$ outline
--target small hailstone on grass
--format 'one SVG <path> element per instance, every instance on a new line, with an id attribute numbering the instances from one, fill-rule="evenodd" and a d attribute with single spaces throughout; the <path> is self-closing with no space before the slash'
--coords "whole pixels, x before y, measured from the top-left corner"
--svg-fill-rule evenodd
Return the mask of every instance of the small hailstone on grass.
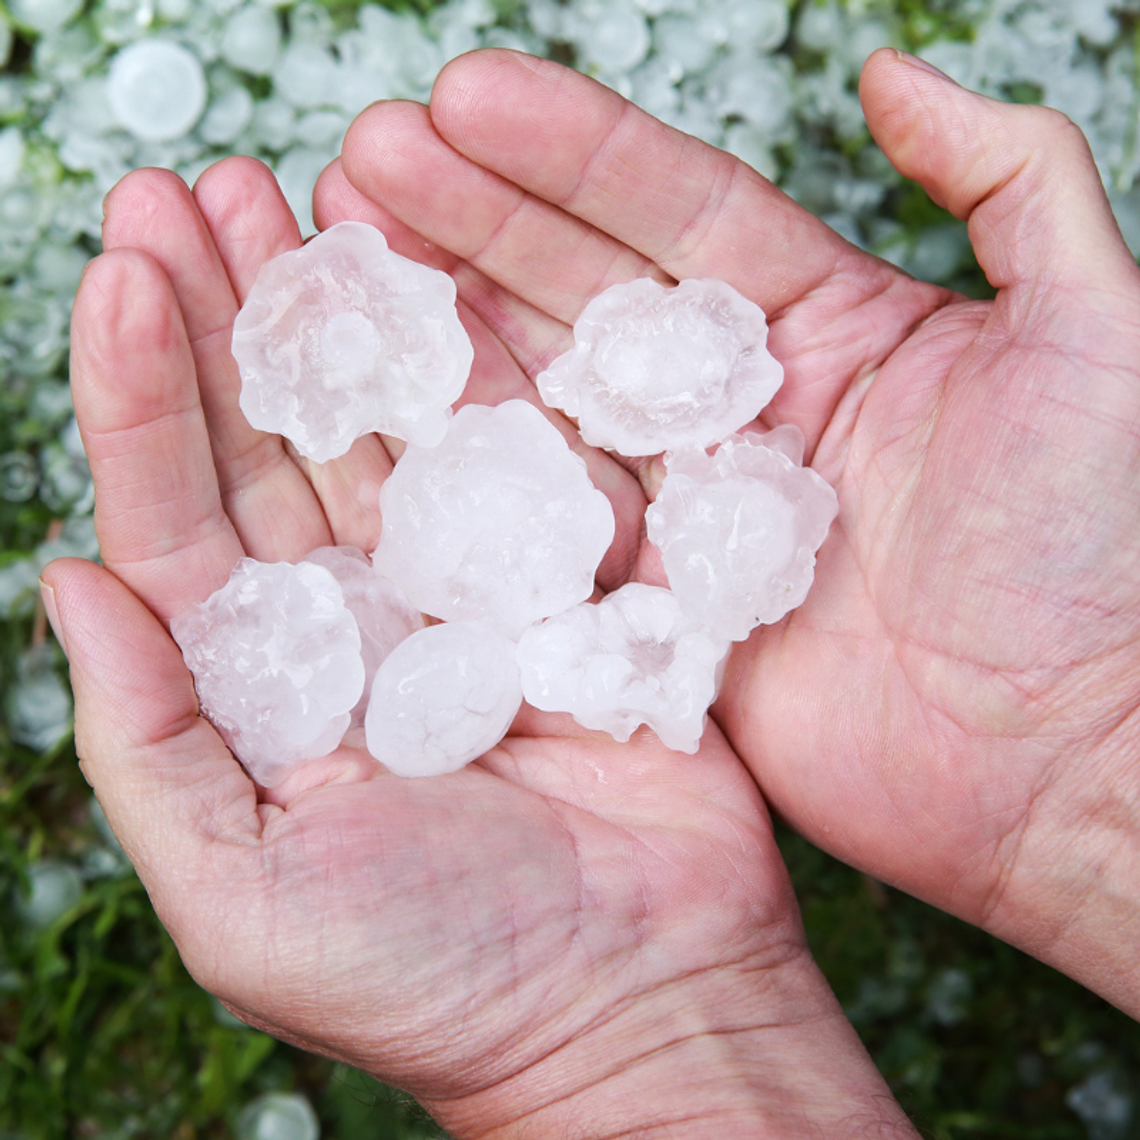
<path id="1" fill-rule="evenodd" d="M 253 426 L 287 436 L 304 455 L 320 463 L 345 453 L 356 438 L 369 432 L 383 432 L 423 446 L 433 446 L 443 437 L 454 401 L 462 394 L 474 353 L 455 308 L 456 286 L 448 275 L 393 252 L 380 231 L 364 223 L 342 221 L 298 249 L 278 256 L 263 265 L 234 324 L 233 351 L 243 380 L 239 404 Z"/>
<path id="2" fill-rule="evenodd" d="M 575 345 L 536 378 L 543 401 L 577 418 L 584 441 L 629 456 L 651 455 L 682 446 L 707 447 L 750 422 L 774 395 L 783 380 L 783 369 L 766 348 L 768 328 L 763 311 L 723 281 L 688 279 L 669 289 L 645 277 L 607 289 L 588 303 L 574 325 Z"/>
<path id="3" fill-rule="evenodd" d="M 431 626 L 412 634 L 391 652 L 376 672 L 365 721 L 367 748 L 374 758 L 398 775 L 408 777 L 437 775 L 453 772 L 487 752 L 503 738 L 521 705 L 522 695 L 514 643 L 502 635 L 473 623 L 459 622 Z"/>
<path id="4" fill-rule="evenodd" d="M 293 765 L 327 755 L 339 745 L 364 686 L 360 631 L 331 572 L 315 564 L 260 563 L 246 557 L 237 564 L 228 582 L 205 601 L 173 617 L 171 631 L 194 678 L 202 713 L 212 722 L 254 780 L 266 787 L 279 782 Z"/>
<path id="5" fill-rule="evenodd" d="M 609 500 L 591 484 L 584 461 L 574 453 L 539 410 L 520 399 L 493 406 L 467 405 L 454 416 L 443 442 L 433 448 L 409 446 L 380 490 L 382 532 L 373 562 L 424 612 L 443 619 L 478 621 L 516 639 L 530 623 L 581 602 L 591 594 L 598 565 L 613 539 L 615 524 Z"/>
<path id="6" fill-rule="evenodd" d="M 196 56 L 183 46 L 166 40 L 153 38 L 142 40 L 120 50 L 111 64 L 107 90 L 110 106 L 117 122 L 137 138 L 146 141 L 165 141 L 181 138 L 191 130 L 205 109 L 207 100 L 206 81 L 202 67 Z"/>
<path id="7" fill-rule="evenodd" d="M 624 743 L 639 724 L 647 724 L 667 747 L 689 753 L 697 751 L 708 707 L 715 698 L 729 644 L 684 612 L 670 590 L 631 582 L 597 603 L 584 603 L 528 629 L 519 641 L 518 654 L 525 700 L 541 710 L 569 712 L 584 727 L 605 731 Z"/>
<path id="8" fill-rule="evenodd" d="M 775 622 L 804 601 L 814 576 L 815 556 L 838 510 L 835 491 L 811 469 L 797 465 L 803 442 L 796 447 L 787 425 L 773 433 L 775 447 L 764 446 L 767 436 L 751 433 L 729 437 L 711 457 L 697 448 L 666 455 L 666 475 L 656 500 L 645 512 L 648 538 L 660 550 L 669 585 L 686 612 L 720 636 L 743 641 L 757 624 Z"/>
<path id="9" fill-rule="evenodd" d="M 342 590 L 345 604 L 356 621 L 360 634 L 365 676 L 363 694 L 352 712 L 351 728 L 363 725 L 368 696 L 376 672 L 382 662 L 400 642 L 424 626 L 423 615 L 410 604 L 396 585 L 373 569 L 368 558 L 362 551 L 350 546 L 326 546 L 309 553 L 303 561 L 322 567 L 331 573 Z"/>

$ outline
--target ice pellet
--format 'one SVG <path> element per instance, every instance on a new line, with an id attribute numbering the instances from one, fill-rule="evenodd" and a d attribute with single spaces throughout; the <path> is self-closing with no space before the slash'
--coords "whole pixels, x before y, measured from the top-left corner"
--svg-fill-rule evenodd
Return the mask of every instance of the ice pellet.
<path id="1" fill-rule="evenodd" d="M 322 463 L 346 452 L 356 438 L 369 432 L 383 432 L 422 446 L 433 446 L 444 436 L 452 405 L 462 392 L 473 360 L 473 348 L 457 316 L 455 282 L 446 274 L 390 251 L 382 232 L 362 222 L 340 222 L 299 248 L 265 262 L 234 324 L 233 350 L 242 378 L 240 406 L 253 427 L 287 436 L 306 457 Z"/>
<path id="2" fill-rule="evenodd" d="M 207 99 L 206 79 L 201 64 L 193 53 L 178 43 L 152 38 L 139 41 L 120 50 L 111 64 L 107 82 L 107 96 L 113 113 L 119 124 L 139 139 L 153 142 L 180 139 L 190 131 L 205 110 Z"/>
<path id="3" fill-rule="evenodd" d="M 575 345 L 536 378 L 542 400 L 576 418 L 584 441 L 629 456 L 644 456 L 683 446 L 707 447 L 749 423 L 770 400 L 783 380 L 783 368 L 766 349 L 768 329 L 764 311 L 722 281 L 689 278 L 670 288 L 644 277 L 606 290 L 588 302 L 574 325 Z"/>
<path id="4" fill-rule="evenodd" d="M 173 617 L 171 631 L 193 676 L 201 708 L 254 780 L 266 787 L 280 781 L 294 764 L 326 755 L 339 745 L 364 687 L 364 669 L 358 625 L 344 603 L 342 590 L 328 569 L 312 564 L 260 563 L 246 557 L 237 564 L 228 582 L 203 602 Z"/>
<path id="5" fill-rule="evenodd" d="M 638 725 L 647 724 L 668 748 L 689 753 L 697 751 L 708 707 L 716 695 L 730 642 L 709 632 L 683 611 L 670 590 L 631 582 L 596 604 L 584 603 L 526 630 L 518 644 L 524 699 L 541 710 L 569 712 L 583 727 L 605 731 L 624 743 Z"/>
<path id="6" fill-rule="evenodd" d="M 351 546 L 329 546 L 319 548 L 306 556 L 304 561 L 322 567 L 330 572 L 342 589 L 345 604 L 356 621 L 361 636 L 361 649 L 365 672 L 363 694 L 352 712 L 351 727 L 362 727 L 371 684 L 379 665 L 398 644 L 424 625 L 423 615 L 410 604 L 396 585 L 373 568 L 368 557 L 361 551 Z"/>
<path id="7" fill-rule="evenodd" d="M 535 621 L 581 602 L 591 594 L 597 567 L 614 536 L 614 516 L 607 498 L 591 484 L 584 461 L 572 452 L 560 434 L 535 407 L 518 399 L 495 406 L 467 405 L 454 416 L 443 442 L 435 448 L 408 446 L 380 491 L 382 533 L 373 557 L 375 566 L 399 585 L 420 611 L 448 620 L 476 620 L 515 639 Z"/>
<path id="8" fill-rule="evenodd" d="M 521 705 L 522 695 L 513 641 L 475 623 L 458 622 L 430 626 L 411 635 L 391 652 L 375 674 L 365 722 L 367 746 L 371 755 L 397 775 L 408 777 L 439 775 L 457 770 L 485 753 L 502 739 Z"/>
<path id="9" fill-rule="evenodd" d="M 802 441 L 791 438 L 792 428 L 784 426 L 766 436 L 755 433 L 734 434 L 710 457 L 703 450 L 689 449 L 666 455 L 666 475 L 656 500 L 645 512 L 648 538 L 660 550 L 669 585 L 685 610 L 720 636 L 742 641 L 758 624 L 775 622 L 804 601 L 814 576 L 815 555 L 838 511 L 835 491 L 817 474 L 792 460 L 802 454 Z M 769 435 L 774 446 L 764 445 Z"/>

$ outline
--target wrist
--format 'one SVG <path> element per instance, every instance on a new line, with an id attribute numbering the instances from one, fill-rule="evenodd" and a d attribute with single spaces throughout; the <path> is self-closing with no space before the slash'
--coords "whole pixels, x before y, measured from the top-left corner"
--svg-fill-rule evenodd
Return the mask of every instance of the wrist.
<path id="1" fill-rule="evenodd" d="M 868 1056 L 806 950 L 773 971 L 718 971 L 629 1001 L 599 1024 L 524 1071 L 490 1088 L 461 1098 L 422 1102 L 438 1121 L 458 1140 L 511 1140 L 516 1137 L 665 1138 L 679 1140 L 717 1135 L 768 1138 L 800 1136 L 910 1138 L 916 1135 Z"/>
<path id="2" fill-rule="evenodd" d="M 981 917 L 981 926 L 1091 989 L 1134 1018 L 1140 1018 L 1140 798 L 1140 742 L 1129 733 L 1127 743 L 1115 740 L 1071 761 L 1039 800 L 1017 839 L 1016 853 Z"/>

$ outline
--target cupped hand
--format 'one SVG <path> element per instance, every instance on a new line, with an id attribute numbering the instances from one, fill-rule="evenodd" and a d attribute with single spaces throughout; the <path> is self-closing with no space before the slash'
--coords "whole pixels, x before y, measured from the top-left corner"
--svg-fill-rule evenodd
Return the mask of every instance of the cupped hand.
<path id="1" fill-rule="evenodd" d="M 229 349 L 233 318 L 260 264 L 301 239 L 268 170 L 239 158 L 208 170 L 192 191 L 164 171 L 135 172 L 106 201 L 105 252 L 88 268 L 74 307 L 72 378 L 76 410 L 96 484 L 96 521 L 105 567 L 65 560 L 45 570 L 46 603 L 72 665 L 78 747 L 84 770 L 192 973 L 247 1020 L 297 1044 L 349 1061 L 413 1092 L 456 1135 L 766 1135 L 792 1135 L 806 1120 L 825 1134 L 912 1134 L 807 955 L 794 901 L 756 785 L 714 726 L 696 758 L 670 752 L 643 730 L 627 746 L 577 728 L 569 719 L 524 711 L 503 744 L 459 774 L 403 781 L 347 747 L 302 769 L 270 794 L 254 787 L 198 709 L 191 680 L 166 629 L 171 616 L 223 584 L 238 557 L 292 561 L 331 541 L 371 548 L 380 526 L 375 493 L 392 467 L 393 442 L 365 436 L 340 461 L 314 466 L 247 424 L 237 408 L 238 375 Z M 497 304 L 454 262 L 478 359 L 467 398 L 488 402 L 534 391 L 503 324 L 562 326 L 570 310 L 487 313 Z M 645 496 L 632 472 L 575 441 L 616 508 L 619 536 L 600 575 L 605 585 L 625 580 L 637 558 Z M 391 223 L 392 243 L 408 245 L 413 235 Z"/>
<path id="2" fill-rule="evenodd" d="M 450 64 L 437 82 L 430 107 L 378 103 L 359 118 L 317 192 L 317 218 L 366 217 L 392 232 L 403 249 L 452 271 L 465 303 L 530 378 L 569 344 L 569 326 L 592 294 L 633 276 L 723 278 L 763 307 L 771 320 L 770 347 L 786 368 L 785 385 L 762 419 L 801 427 L 813 466 L 837 487 L 841 512 L 820 554 L 815 587 L 804 607 L 735 648 L 716 718 L 774 806 L 802 832 L 836 854 L 1045 958 L 1132 1012 L 1140 1013 L 1140 974 L 1134 950 L 1140 931 L 1140 769 L 1136 764 L 1140 628 L 1140 275 L 1117 230 L 1083 137 L 1060 113 L 1001 104 L 970 93 L 912 58 L 881 50 L 866 65 L 861 90 L 870 128 L 890 159 L 969 226 L 972 242 L 997 298 L 975 302 L 923 283 L 852 247 L 739 161 L 657 122 L 606 88 L 556 65 L 505 52 L 474 53 Z M 652 496 L 661 466 L 629 464 Z M 655 562 L 643 545 L 635 572 L 652 576 Z"/>

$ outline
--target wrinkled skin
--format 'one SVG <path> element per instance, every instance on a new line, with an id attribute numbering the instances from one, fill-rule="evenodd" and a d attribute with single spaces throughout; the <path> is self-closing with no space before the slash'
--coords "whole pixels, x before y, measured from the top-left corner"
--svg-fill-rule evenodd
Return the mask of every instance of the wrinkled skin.
<path id="1" fill-rule="evenodd" d="M 998 298 L 974 303 L 914 280 L 849 246 L 738 161 L 664 127 L 589 79 L 525 56 L 484 51 L 449 65 L 430 106 L 378 103 L 360 117 L 314 195 L 319 225 L 353 217 L 380 225 L 396 249 L 453 273 L 477 360 L 465 400 L 534 397 L 532 376 L 568 344 L 570 322 L 598 289 L 636 275 L 721 277 L 766 309 L 787 381 L 763 420 L 800 426 L 814 467 L 836 485 L 841 505 L 806 605 L 735 649 L 725 687 L 697 758 L 667 752 L 644 730 L 626 746 L 526 710 L 501 746 L 461 773 L 431 781 L 399 781 L 345 748 L 259 795 L 204 720 L 165 621 L 221 584 L 239 555 L 290 560 L 332 540 L 370 548 L 379 530 L 375 496 L 399 445 L 370 436 L 323 469 L 304 462 L 241 420 L 228 341 L 234 313 L 261 262 L 301 239 L 267 171 L 249 160 L 225 160 L 188 190 L 161 171 L 132 174 L 109 196 L 104 254 L 87 273 L 75 309 L 73 373 L 77 411 L 97 484 L 97 523 L 107 570 L 67 561 L 46 570 L 49 608 L 71 660 L 83 767 L 193 973 L 253 1023 L 409 1087 L 457 1137 L 543 1133 L 703 1135 L 706 1123 L 751 1134 L 892 1135 L 911 1134 L 811 963 L 760 791 L 804 833 L 836 853 L 1035 952 L 1136 1012 L 1135 918 L 1137 596 L 1140 279 L 1107 210 L 1083 139 L 1053 112 L 990 103 L 887 51 L 871 58 L 862 83 L 869 123 L 890 159 L 963 218 Z M 619 533 L 598 577 L 601 588 L 660 577 L 640 521 L 661 476 L 657 461 L 624 465 L 577 442 L 572 425 L 551 414 L 614 504 Z M 700 1122 L 685 1078 L 698 1075 Z"/>

